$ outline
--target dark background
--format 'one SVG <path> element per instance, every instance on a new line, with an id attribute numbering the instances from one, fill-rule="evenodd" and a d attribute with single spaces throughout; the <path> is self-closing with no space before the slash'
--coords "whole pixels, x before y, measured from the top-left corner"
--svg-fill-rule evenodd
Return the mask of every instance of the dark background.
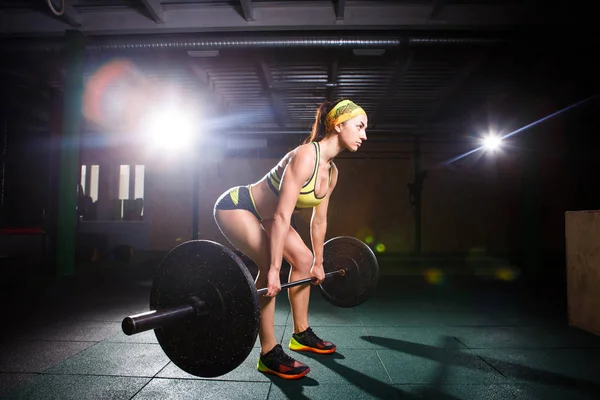
<path id="1" fill-rule="evenodd" d="M 341 155 L 343 185 L 330 224 L 330 234 L 361 231 L 359 222 L 390 237 L 384 256 L 416 259 L 439 255 L 464 259 L 475 252 L 502 259 L 532 280 L 563 280 L 565 267 L 565 211 L 599 209 L 598 138 L 598 80 L 597 43 L 593 12 L 575 2 L 554 6 L 525 1 L 470 2 L 298 1 L 293 5 L 275 1 L 164 2 L 154 7 L 131 1 L 70 1 L 63 16 L 53 16 L 43 2 L 1 2 L 0 12 L 2 24 L 0 78 L 2 86 L 0 195 L 3 259 L 33 260 L 30 267 L 11 267 L 7 281 L 18 280 L 32 268 L 52 277 L 73 274 L 65 259 L 77 265 L 98 258 L 107 260 L 128 259 L 127 245 L 141 252 L 163 252 L 181 241 L 197 237 L 220 239 L 210 217 L 211 204 L 225 188 L 261 177 L 273 162 L 307 135 L 316 105 L 323 101 L 347 96 L 369 112 L 369 140 L 359 153 Z M 201 129 L 207 138 L 201 156 L 165 162 L 165 155 L 141 155 L 145 141 L 131 132 L 130 120 L 164 96 L 165 85 L 175 85 L 183 97 L 202 103 Z M 77 189 L 79 166 L 101 164 L 100 197 L 115 199 L 115 174 L 106 176 L 104 166 L 146 164 L 147 201 L 143 221 L 115 221 L 121 224 L 100 224 L 98 215 L 64 219 L 61 213 L 82 214 Z M 135 65 L 135 75 L 115 68 L 120 75 L 99 94 L 118 114 L 82 115 L 82 95 L 99 68 L 124 59 Z M 477 137 L 491 126 L 505 134 L 545 119 L 510 137 L 500 154 L 475 153 L 450 164 L 444 163 L 479 146 Z M 266 147 L 231 149 L 226 143 L 238 140 L 265 140 Z M 215 166 L 246 165 L 245 171 L 215 178 Z M 410 200 L 408 184 L 418 182 L 426 170 L 421 197 Z M 306 240 L 308 215 L 302 215 L 296 222 Z M 218 51 L 218 57 L 196 57 L 188 51 Z M 172 181 L 183 165 L 187 175 L 179 181 Z M 204 19 L 191 21 L 193 13 L 202 13 Z M 195 158 L 205 163 L 202 176 Z M 219 151 L 218 161 L 208 157 Z"/>

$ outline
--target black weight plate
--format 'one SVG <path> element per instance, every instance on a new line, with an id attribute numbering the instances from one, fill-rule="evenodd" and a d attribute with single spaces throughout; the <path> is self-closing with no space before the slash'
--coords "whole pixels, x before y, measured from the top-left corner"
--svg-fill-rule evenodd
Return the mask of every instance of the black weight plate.
<path id="1" fill-rule="evenodd" d="M 162 310 L 179 304 L 189 304 L 190 296 L 196 296 L 206 303 L 206 315 L 192 317 L 162 328 L 155 329 L 156 336 L 161 347 L 170 360 L 187 373 L 202 377 L 217 377 L 232 371 L 247 358 L 256 341 L 259 327 L 259 301 L 254 281 L 241 259 L 232 251 L 219 243 L 203 240 L 193 240 L 181 244 L 170 251 L 162 261 L 155 275 L 150 298 L 150 310 Z"/>
<path id="2" fill-rule="evenodd" d="M 358 306 L 369 298 L 376 288 L 379 278 L 379 267 L 377 259 L 372 250 L 363 242 L 354 237 L 340 236 L 328 240 L 324 245 L 324 273 L 332 272 L 344 268 L 349 272 L 344 276 L 333 276 L 324 280 L 320 285 L 321 293 L 331 304 L 341 307 L 351 307 Z"/>

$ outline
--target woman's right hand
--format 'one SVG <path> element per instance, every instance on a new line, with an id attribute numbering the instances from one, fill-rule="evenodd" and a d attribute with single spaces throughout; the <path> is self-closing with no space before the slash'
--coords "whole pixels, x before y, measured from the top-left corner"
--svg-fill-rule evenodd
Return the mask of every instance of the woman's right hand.
<path id="1" fill-rule="evenodd" d="M 280 270 L 270 269 L 268 276 L 268 281 L 266 297 L 274 297 L 281 291 L 280 274 Z"/>

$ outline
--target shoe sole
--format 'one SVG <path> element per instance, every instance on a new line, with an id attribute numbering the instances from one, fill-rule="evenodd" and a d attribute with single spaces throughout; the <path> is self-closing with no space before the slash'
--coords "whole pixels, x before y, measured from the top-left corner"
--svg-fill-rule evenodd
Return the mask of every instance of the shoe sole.
<path id="1" fill-rule="evenodd" d="M 290 350 L 297 351 L 301 351 L 310 352 L 318 354 L 330 354 L 335 352 L 336 351 L 336 347 L 335 347 L 331 349 L 320 349 L 302 345 L 293 339 L 291 339 L 289 344 L 288 347 Z"/>
<path id="2" fill-rule="evenodd" d="M 323 350 L 325 349 L 318 349 L 310 347 L 304 346 L 289 346 L 289 349 L 295 351 L 301 351 L 310 352 L 318 354 L 331 354 L 335 352 L 337 348 Z"/>
<path id="3" fill-rule="evenodd" d="M 262 373 L 274 375 L 279 377 L 283 379 L 292 380 L 300 379 L 306 375 L 310 372 L 310 368 L 308 366 L 306 370 L 305 370 L 298 374 L 291 375 L 289 374 L 284 374 L 271 369 L 267 367 L 261 362 L 259 361 L 257 365 L 257 370 Z"/>

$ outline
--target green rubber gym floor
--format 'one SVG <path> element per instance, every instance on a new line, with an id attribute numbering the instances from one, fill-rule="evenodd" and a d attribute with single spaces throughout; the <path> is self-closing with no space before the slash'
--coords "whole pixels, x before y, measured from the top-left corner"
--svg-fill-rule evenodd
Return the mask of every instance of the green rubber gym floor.
<path id="1" fill-rule="evenodd" d="M 147 269 L 129 265 L 120 268 L 101 269 L 68 283 L 41 288 L 29 285 L 24 289 L 3 291 L 4 317 L 1 339 L 0 380 L 0 397 L 8 399 L 298 399 L 530 399 L 600 399 L 600 337 L 567 324 L 566 290 L 559 284 L 542 288 L 515 281 L 490 280 L 472 275 L 448 274 L 438 284 L 430 283 L 420 274 L 382 274 L 377 292 L 369 301 L 355 308 L 336 308 L 325 301 L 314 286 L 311 299 L 310 322 L 317 335 L 337 343 L 338 351 L 332 355 L 291 354 L 311 366 L 311 372 L 303 379 L 291 381 L 261 374 L 256 369 L 258 342 L 245 362 L 232 372 L 218 378 L 202 379 L 188 374 L 177 368 L 162 351 L 152 331 L 130 336 L 122 334 L 120 325 L 123 317 L 147 310 L 151 275 Z M 285 350 L 292 328 L 287 292 L 277 297 L 276 332 Z"/>

